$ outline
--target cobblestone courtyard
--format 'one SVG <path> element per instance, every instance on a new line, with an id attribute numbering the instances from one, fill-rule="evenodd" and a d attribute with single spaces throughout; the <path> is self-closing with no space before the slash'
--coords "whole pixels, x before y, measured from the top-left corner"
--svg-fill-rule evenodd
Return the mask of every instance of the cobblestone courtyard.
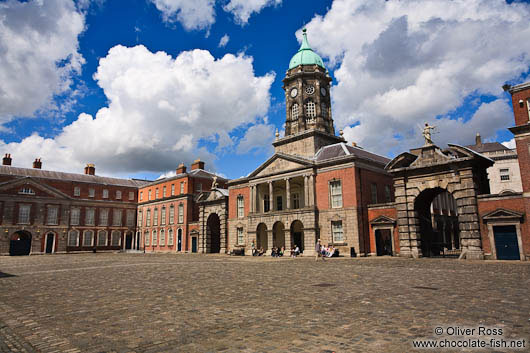
<path id="1" fill-rule="evenodd" d="M 170 351 L 193 352 L 404 352 L 412 350 L 412 339 L 435 337 L 433 330 L 438 326 L 476 327 L 480 325 L 504 328 L 504 338 L 530 338 L 530 264 L 518 262 L 465 262 L 453 260 L 381 258 L 363 259 L 331 259 L 324 263 L 305 258 L 275 260 L 270 258 L 232 257 L 217 255 L 84 254 L 0 258 L 0 351 L 85 352 L 163 352 Z"/>

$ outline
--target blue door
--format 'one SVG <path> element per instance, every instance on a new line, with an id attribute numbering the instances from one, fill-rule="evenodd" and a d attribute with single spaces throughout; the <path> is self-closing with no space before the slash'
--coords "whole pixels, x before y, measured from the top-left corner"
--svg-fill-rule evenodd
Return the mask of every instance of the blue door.
<path id="1" fill-rule="evenodd" d="M 519 260 L 520 258 L 517 236 L 515 226 L 494 226 L 493 229 L 495 239 L 495 243 L 497 255 L 497 259 L 502 260 Z"/>
<path id="2" fill-rule="evenodd" d="M 180 229 L 178 229 L 177 246 L 177 251 L 181 252 L 182 250 L 182 230 Z"/>
<path id="3" fill-rule="evenodd" d="M 197 252 L 197 237 L 192 237 L 192 252 L 195 253 Z"/>

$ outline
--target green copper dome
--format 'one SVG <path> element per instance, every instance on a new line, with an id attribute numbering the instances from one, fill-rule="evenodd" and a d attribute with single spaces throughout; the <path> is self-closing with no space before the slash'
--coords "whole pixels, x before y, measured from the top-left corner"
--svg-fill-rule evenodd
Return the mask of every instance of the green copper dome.
<path id="1" fill-rule="evenodd" d="M 307 35 L 305 27 L 303 30 L 303 39 L 302 44 L 298 52 L 294 55 L 290 61 L 289 66 L 289 70 L 300 65 L 317 65 L 323 68 L 325 68 L 322 60 L 320 56 L 313 51 L 310 47 L 307 40 Z"/>

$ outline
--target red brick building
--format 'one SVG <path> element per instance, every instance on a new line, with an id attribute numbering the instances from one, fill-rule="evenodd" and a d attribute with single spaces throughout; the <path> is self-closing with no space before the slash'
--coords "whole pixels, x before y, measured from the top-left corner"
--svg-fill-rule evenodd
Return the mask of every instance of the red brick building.
<path id="1" fill-rule="evenodd" d="M 138 234 L 142 239 L 142 247 L 147 252 L 198 252 L 199 216 L 199 206 L 196 199 L 202 192 L 210 190 L 213 182 L 217 183 L 219 187 L 224 187 L 227 180 L 204 170 L 204 162 L 197 160 L 191 166 L 189 173 L 183 164 L 179 165 L 174 176 L 157 180 L 144 185 L 139 190 L 138 211 L 137 215 L 138 223 Z"/>
<path id="2" fill-rule="evenodd" d="M 0 255 L 17 254 L 59 253 L 81 251 L 93 251 L 133 249 L 138 247 L 138 241 L 134 238 L 138 187 L 146 182 L 138 180 L 129 180 L 96 176 L 94 165 L 90 164 L 85 168 L 85 174 L 64 173 L 42 170 L 42 162 L 38 158 L 33 164 L 33 168 L 11 167 L 12 157 L 7 153 L 0 168 Z"/>

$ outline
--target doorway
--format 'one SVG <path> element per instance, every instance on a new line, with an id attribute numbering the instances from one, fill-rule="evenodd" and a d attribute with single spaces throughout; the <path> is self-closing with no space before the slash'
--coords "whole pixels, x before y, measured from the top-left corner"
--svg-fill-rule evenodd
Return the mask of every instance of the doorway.
<path id="1" fill-rule="evenodd" d="M 494 234 L 497 257 L 498 260 L 520 260 L 519 246 L 517 237 L 516 228 L 514 225 L 508 225 L 506 226 L 493 226 L 493 230 Z"/>
<path id="2" fill-rule="evenodd" d="M 45 246 L 45 253 L 47 254 L 51 254 L 54 252 L 55 244 L 55 234 L 53 233 L 48 233 L 47 235 L 46 233 Z"/>
<path id="3" fill-rule="evenodd" d="M 376 244 L 376 248 L 377 256 L 383 256 L 388 255 L 392 256 L 392 238 L 390 229 L 376 229 L 375 232 Z"/>
<path id="4" fill-rule="evenodd" d="M 10 247 L 9 254 L 12 256 L 20 256 L 29 255 L 31 251 L 32 236 L 30 232 L 24 231 L 17 231 L 12 237 L 10 243 Z"/>

